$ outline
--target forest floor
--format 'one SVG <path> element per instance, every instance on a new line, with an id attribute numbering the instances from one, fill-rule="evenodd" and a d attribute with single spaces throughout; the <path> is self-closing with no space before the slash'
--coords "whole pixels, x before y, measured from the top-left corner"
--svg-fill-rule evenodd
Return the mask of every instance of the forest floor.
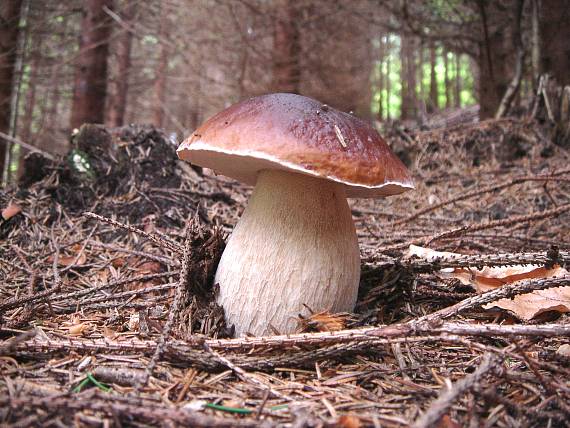
<path id="1" fill-rule="evenodd" d="M 87 125 L 74 138 L 74 151 L 57 163 L 35 157 L 35 172 L 20 188 L 0 193 L 4 219 L 0 222 L 0 415 L 2 426 L 329 426 L 354 427 L 567 426 L 570 418 L 570 287 L 570 235 L 570 154 L 549 141 L 533 120 L 504 119 L 421 132 L 393 127 L 390 143 L 409 164 L 417 190 L 387 199 L 350 200 L 361 246 L 363 275 L 355 314 L 317 314 L 301 321 L 299 335 L 233 339 L 223 320 L 223 310 L 214 303 L 212 278 L 226 237 L 241 214 L 251 188 L 177 161 L 174 145 L 153 128 L 139 127 L 109 130 Z M 409 256 L 410 245 L 465 255 Z M 527 265 L 523 273 L 514 265 Z"/>

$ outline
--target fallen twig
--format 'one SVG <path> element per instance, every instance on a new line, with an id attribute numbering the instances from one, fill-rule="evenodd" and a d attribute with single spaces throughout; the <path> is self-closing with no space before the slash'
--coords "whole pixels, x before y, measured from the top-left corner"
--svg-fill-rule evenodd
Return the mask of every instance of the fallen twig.
<path id="1" fill-rule="evenodd" d="M 183 249 L 181 245 L 171 240 L 167 240 L 154 234 L 151 234 L 139 229 L 105 217 L 99 215 L 91 212 L 86 212 L 82 214 L 87 217 L 91 218 L 125 229 L 129 231 L 137 234 L 146 238 L 150 240 L 161 247 L 166 248 L 178 254 L 183 254 Z"/>
<path id="2" fill-rule="evenodd" d="M 105 289 L 123 285 L 134 282 L 141 281 L 148 281 L 154 279 L 167 277 L 176 275 L 180 271 L 174 271 L 170 272 L 158 273 L 141 275 L 119 280 L 113 281 L 82 290 L 58 295 L 50 297 L 52 302 L 61 301 L 79 297 Z M 57 291 L 53 288 L 48 290 L 20 298 L 10 300 L 0 304 L 0 313 L 20 306 L 24 304 L 43 299 Z"/>
<path id="3" fill-rule="evenodd" d="M 259 380 L 254 376 L 250 375 L 241 368 L 232 362 L 227 358 L 221 355 L 215 351 L 211 349 L 207 342 L 204 342 L 203 346 L 205 350 L 234 372 L 234 373 L 244 381 L 267 391 L 276 397 L 288 401 L 293 401 L 293 399 L 284 394 L 281 393 L 270 386 L 265 384 Z"/>
<path id="4" fill-rule="evenodd" d="M 485 354 L 479 367 L 472 373 L 466 376 L 453 384 L 451 388 L 444 390 L 436 400 L 432 402 L 428 410 L 419 417 L 412 426 L 414 428 L 424 428 L 433 427 L 453 404 L 455 400 L 477 385 L 486 374 L 493 370 L 497 370 L 500 360 L 496 355 L 490 354 Z"/>
<path id="5" fill-rule="evenodd" d="M 403 219 L 394 222 L 394 226 L 396 226 L 407 223 L 423 215 L 434 211 L 447 205 L 451 204 L 485 194 L 501 190 L 519 184 L 531 181 L 538 181 L 543 182 L 556 181 L 556 177 L 561 175 L 570 174 L 570 169 L 566 169 L 542 176 L 528 176 L 515 178 L 496 185 L 488 186 L 466 193 L 462 193 L 438 203 L 427 207 L 418 211 Z"/>
<path id="6" fill-rule="evenodd" d="M 90 390 L 85 393 L 72 395 L 67 394 L 61 395 L 42 397 L 25 396 L 13 399 L 6 397 L 0 398 L 0 406 L 5 407 L 18 408 L 25 407 L 33 409 L 40 408 L 50 411 L 61 411 L 66 410 L 77 411 L 88 410 L 102 413 L 111 417 L 142 418 L 147 421 L 154 421 L 159 424 L 169 420 L 185 426 L 232 428 L 230 427 L 251 427 L 259 425 L 254 421 L 242 420 L 234 418 L 219 418 L 210 416 L 191 410 L 175 407 L 166 407 L 148 400 L 133 399 L 129 397 L 122 397 L 116 394 L 105 394 L 95 390 Z"/>

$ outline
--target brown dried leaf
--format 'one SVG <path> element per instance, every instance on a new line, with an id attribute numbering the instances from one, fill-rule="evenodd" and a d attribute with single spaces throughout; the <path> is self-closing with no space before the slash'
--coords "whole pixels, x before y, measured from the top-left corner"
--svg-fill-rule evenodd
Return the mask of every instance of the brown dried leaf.
<path id="1" fill-rule="evenodd" d="M 308 318 L 299 318 L 300 328 L 302 332 L 313 331 L 329 332 L 338 331 L 345 329 L 351 317 L 350 314 L 342 313 L 333 314 L 327 311 L 323 311 L 310 315 Z"/>
<path id="2" fill-rule="evenodd" d="M 95 284 L 100 284 L 108 282 L 109 274 L 110 273 L 106 270 L 99 270 L 94 273 L 94 274 L 90 276 L 90 281 L 94 283 Z"/>
<path id="3" fill-rule="evenodd" d="M 14 203 L 12 203 L 2 210 L 1 215 L 4 220 L 8 220 L 18 214 L 22 211 L 22 208 L 18 205 Z"/>
<path id="4" fill-rule="evenodd" d="M 82 244 L 77 244 L 70 248 L 74 254 L 70 255 L 59 255 L 58 260 L 58 265 L 65 267 L 73 265 L 79 266 L 85 264 L 87 260 L 87 256 L 82 250 Z M 48 263 L 53 263 L 54 259 L 53 255 L 47 258 Z"/>
<path id="5" fill-rule="evenodd" d="M 447 276 L 459 279 L 463 284 L 472 286 L 477 292 L 481 293 L 495 289 L 503 285 L 513 283 L 521 280 L 558 277 L 568 275 L 568 271 L 556 265 L 551 270 L 543 267 L 517 265 L 508 267 L 485 267 L 481 269 L 467 268 L 442 269 L 441 273 Z M 512 312 L 518 317 L 525 320 L 529 320 L 544 312 L 553 311 L 564 313 L 570 311 L 570 287 L 558 287 L 516 296 L 512 299 L 501 299 L 484 306 L 487 309 L 498 307 Z M 442 252 L 411 245 L 407 256 L 414 255 L 430 261 L 443 256 L 459 256 L 455 253 Z"/>
<path id="6" fill-rule="evenodd" d="M 338 426 L 342 427 L 343 428 L 360 428 L 361 424 L 360 420 L 357 416 L 353 415 L 344 415 L 339 417 L 338 422 Z"/>
<path id="7" fill-rule="evenodd" d="M 137 268 L 138 273 L 142 275 L 149 274 L 158 273 L 162 272 L 162 264 L 158 262 L 154 261 L 148 261 L 139 265 Z"/>
<path id="8" fill-rule="evenodd" d="M 80 336 L 88 332 L 90 328 L 89 324 L 85 323 L 79 323 L 68 327 L 68 334 L 71 336 Z"/>
<path id="9" fill-rule="evenodd" d="M 537 316 L 545 312 L 554 311 L 562 313 L 570 312 L 570 287 L 559 287 L 545 290 L 536 291 L 532 293 L 516 296 L 512 300 L 508 299 L 502 299 L 484 306 L 487 310 L 494 306 L 514 312 L 520 318 L 528 321 Z"/>
<path id="10" fill-rule="evenodd" d="M 437 426 L 437 428 L 461 428 L 461 425 L 454 420 L 448 415 L 446 413 L 440 420 Z"/>
<path id="11" fill-rule="evenodd" d="M 117 257 L 113 259 L 111 263 L 113 267 L 118 268 L 123 267 L 127 265 L 127 261 L 126 258 L 122 257 Z"/>

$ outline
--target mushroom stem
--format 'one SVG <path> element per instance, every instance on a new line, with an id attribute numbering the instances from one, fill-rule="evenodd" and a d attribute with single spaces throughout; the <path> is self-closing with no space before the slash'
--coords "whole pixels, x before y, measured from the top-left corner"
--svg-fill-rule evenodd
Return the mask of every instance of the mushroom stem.
<path id="1" fill-rule="evenodd" d="M 237 336 L 249 333 L 257 336 L 272 333 L 271 325 L 281 333 L 293 333 L 298 325 L 298 314 L 307 312 L 305 305 L 315 311 L 327 310 L 332 312 L 353 311 L 357 296 L 360 273 L 360 259 L 357 237 L 350 210 L 346 200 L 345 191 L 341 184 L 301 174 L 272 170 L 264 170 L 259 173 L 256 185 L 247 207 L 232 234 L 220 261 L 215 280 L 220 286 L 218 301 L 224 308 L 228 325 L 234 324 Z"/>

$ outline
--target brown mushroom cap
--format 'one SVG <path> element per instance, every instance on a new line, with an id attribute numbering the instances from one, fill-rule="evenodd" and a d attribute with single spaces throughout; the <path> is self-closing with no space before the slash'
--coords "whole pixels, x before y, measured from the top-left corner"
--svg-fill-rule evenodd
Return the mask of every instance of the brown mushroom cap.
<path id="1" fill-rule="evenodd" d="M 251 98 L 234 105 L 210 118 L 179 146 L 177 152 L 179 157 L 194 164 L 210 168 L 222 174 L 251 185 L 255 184 L 258 171 L 265 169 L 287 170 L 331 180 L 343 184 L 349 197 L 372 197 L 394 195 L 413 188 L 413 182 L 406 167 L 393 153 L 387 144 L 372 126 L 350 114 L 338 111 L 310 98 L 294 94 L 278 93 Z"/>

